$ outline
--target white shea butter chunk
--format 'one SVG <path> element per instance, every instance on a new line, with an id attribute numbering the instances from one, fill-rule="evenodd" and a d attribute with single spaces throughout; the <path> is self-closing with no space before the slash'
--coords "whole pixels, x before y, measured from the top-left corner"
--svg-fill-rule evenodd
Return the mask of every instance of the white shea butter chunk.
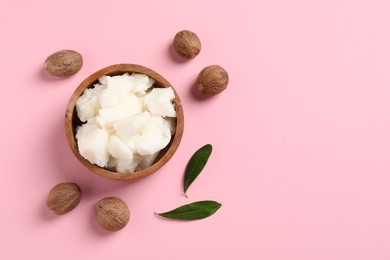
<path id="1" fill-rule="evenodd" d="M 140 134 L 142 129 L 144 128 L 151 118 L 151 116 L 149 112 L 146 111 L 142 113 L 129 118 L 118 122 L 113 125 L 114 128 L 122 140 L 126 142 L 126 143 L 130 141 L 133 137 Z"/>
<path id="2" fill-rule="evenodd" d="M 101 92 L 99 100 L 101 107 L 112 107 L 124 102 L 127 95 L 132 93 L 131 91 L 133 87 L 133 79 L 127 74 L 120 76 L 105 76 L 105 80 L 107 83 L 107 88 Z"/>
<path id="3" fill-rule="evenodd" d="M 144 95 L 146 90 L 150 88 L 155 82 L 154 79 L 151 78 L 144 74 L 132 73 L 131 77 L 133 78 L 134 83 L 133 90 L 131 90 L 135 93 Z"/>
<path id="4" fill-rule="evenodd" d="M 175 96 L 174 92 L 172 88 L 153 88 L 150 93 L 147 94 L 144 99 L 144 103 L 145 103 L 148 109 L 152 114 L 171 117 L 176 117 L 176 112 L 172 104 L 172 102 L 175 97 Z"/>
<path id="5" fill-rule="evenodd" d="M 107 146 L 108 151 L 111 156 L 118 159 L 132 160 L 133 158 L 133 154 L 131 150 L 125 145 L 121 139 L 114 135 L 113 135 L 109 137 L 109 138 Z"/>
<path id="6" fill-rule="evenodd" d="M 125 119 L 142 112 L 142 105 L 138 98 L 132 93 L 128 93 L 122 95 L 120 102 L 113 106 L 104 107 L 98 110 L 98 114 L 96 118 L 98 123 L 103 127 L 111 127 L 115 123 L 121 120 Z"/>
<path id="7" fill-rule="evenodd" d="M 175 117 L 165 117 L 164 120 L 165 118 L 164 122 L 168 127 L 170 129 L 171 135 L 174 135 L 175 133 L 176 128 L 176 124 L 177 122 Z"/>
<path id="8" fill-rule="evenodd" d="M 107 149 L 107 144 L 109 136 L 105 129 L 102 129 L 98 124 L 94 123 L 86 123 L 81 126 L 77 129 L 76 138 L 78 142 L 78 148 L 81 155 L 90 162 L 97 165 L 104 168 L 107 164 L 109 159 L 109 155 Z"/>
<path id="9" fill-rule="evenodd" d="M 102 85 L 96 84 L 94 88 L 89 88 L 85 89 L 83 95 L 80 96 L 76 103 L 76 110 L 79 118 L 82 122 L 86 122 L 97 114 L 100 107 L 99 100 L 100 93 L 106 88 L 106 85 Z"/>
<path id="10" fill-rule="evenodd" d="M 157 156 L 158 156 L 159 152 L 156 152 L 156 153 L 149 155 L 142 156 L 142 160 L 139 163 L 136 169 L 137 170 L 141 170 L 146 168 L 152 165 Z"/>
<path id="11" fill-rule="evenodd" d="M 154 154 L 164 148 L 169 142 L 171 138 L 171 132 L 168 124 L 164 123 L 164 119 L 160 116 L 152 115 L 149 121 L 143 129 L 142 134 L 136 137 L 135 142 L 135 148 L 138 154 L 142 155 L 142 156 Z"/>
<path id="12" fill-rule="evenodd" d="M 129 173 L 149 167 L 153 164 L 160 151 L 168 145 L 176 129 L 176 112 L 173 102 L 175 95 L 172 88 L 152 88 L 155 81 L 146 75 L 135 73 L 130 74 L 126 73 L 118 76 L 101 76 L 93 87 L 85 90 L 76 103 L 76 108 L 78 116 L 82 122 L 86 122 L 77 129 L 76 137 L 80 154 L 91 163 L 106 168 L 122 173 Z"/>
<path id="13" fill-rule="evenodd" d="M 142 159 L 139 155 L 135 155 L 131 160 L 125 159 L 111 158 L 109 163 L 109 167 L 115 169 L 117 172 L 124 173 L 134 172 L 137 168 Z"/>

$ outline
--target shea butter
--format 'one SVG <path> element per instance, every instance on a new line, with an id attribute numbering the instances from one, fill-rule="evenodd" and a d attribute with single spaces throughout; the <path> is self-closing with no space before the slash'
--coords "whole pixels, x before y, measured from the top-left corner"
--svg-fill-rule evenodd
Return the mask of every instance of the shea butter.
<path id="1" fill-rule="evenodd" d="M 173 101 L 176 95 L 171 87 L 162 88 L 153 86 L 155 81 L 147 75 L 136 73 L 126 73 L 122 75 L 103 76 L 90 88 L 86 88 L 76 103 L 77 116 L 83 124 L 76 129 L 76 137 L 79 153 L 91 163 L 121 173 L 128 173 L 146 168 L 153 164 L 160 151 L 168 145 L 175 131 L 176 123 L 176 113 Z"/>

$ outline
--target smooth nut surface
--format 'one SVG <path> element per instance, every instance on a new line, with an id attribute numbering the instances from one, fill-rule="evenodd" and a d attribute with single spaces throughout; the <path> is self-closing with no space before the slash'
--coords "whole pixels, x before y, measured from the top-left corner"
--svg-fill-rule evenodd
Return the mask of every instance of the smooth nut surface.
<path id="1" fill-rule="evenodd" d="M 96 204 L 95 211 L 95 216 L 98 224 L 103 228 L 109 231 L 117 231 L 122 229 L 126 226 L 130 219 L 130 212 L 128 207 L 126 203 L 122 200 L 116 197 L 106 197 L 101 200 Z"/>
<path id="2" fill-rule="evenodd" d="M 190 59 L 194 58 L 195 57 L 200 53 L 201 49 L 201 43 L 197 35 L 194 33 L 190 31 L 186 30 L 182 30 L 176 34 L 174 38 L 173 43 L 174 48 L 179 55 L 185 58 Z"/>
<path id="3" fill-rule="evenodd" d="M 48 73 L 54 76 L 67 76 L 72 75 L 78 72 L 81 68 L 83 64 L 83 60 L 81 54 L 76 51 L 72 50 L 62 50 L 52 54 L 45 59 L 44 67 Z"/>
<path id="4" fill-rule="evenodd" d="M 63 183 L 60 183 L 53 187 L 50 191 L 48 196 L 47 203 L 48 208 L 58 215 L 64 214 L 70 211 L 76 207 L 79 203 L 81 199 L 81 191 L 79 186 L 76 183 L 67 182 Z"/>
<path id="5" fill-rule="evenodd" d="M 205 67 L 199 74 L 197 80 L 197 86 L 199 90 L 203 93 L 207 95 L 213 95 L 218 94 L 225 90 L 227 87 L 229 81 L 229 77 L 228 74 L 225 69 L 218 65 L 210 65 L 212 66 Z"/>

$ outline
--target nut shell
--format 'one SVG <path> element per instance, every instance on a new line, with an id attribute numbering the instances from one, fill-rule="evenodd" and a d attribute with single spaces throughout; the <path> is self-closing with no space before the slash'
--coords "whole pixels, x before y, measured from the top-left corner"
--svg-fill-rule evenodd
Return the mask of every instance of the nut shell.
<path id="1" fill-rule="evenodd" d="M 207 95 L 215 95 L 220 93 L 226 89 L 229 81 L 229 77 L 228 74 L 225 69 L 218 65 L 212 65 L 205 67 L 199 74 L 197 80 L 197 86 L 199 90 L 203 93 Z"/>
<path id="2" fill-rule="evenodd" d="M 174 38 L 173 43 L 174 48 L 179 55 L 185 58 L 190 59 L 194 58 L 200 53 L 201 49 L 201 43 L 197 35 L 194 33 L 190 31 L 186 30 L 182 30 L 176 34 Z"/>
<path id="3" fill-rule="evenodd" d="M 102 199 L 96 204 L 95 211 L 95 215 L 97 223 L 103 228 L 109 231 L 118 231 L 124 228 L 128 223 L 130 219 L 130 212 L 128 207 L 126 203 L 122 200 L 116 197 L 107 197 Z"/>
<path id="4" fill-rule="evenodd" d="M 79 186 L 76 183 L 66 182 L 64 183 L 60 183 L 53 187 L 50 191 L 48 196 L 47 203 L 48 208 L 54 212 L 55 214 L 60 215 L 64 214 L 74 209 L 79 203 L 81 199 L 81 191 Z"/>
<path id="5" fill-rule="evenodd" d="M 81 54 L 76 51 L 72 50 L 62 50 L 52 54 L 45 59 L 44 67 L 48 73 L 54 76 L 69 76 L 74 74 L 78 72 L 82 68 L 83 64 L 83 60 Z"/>

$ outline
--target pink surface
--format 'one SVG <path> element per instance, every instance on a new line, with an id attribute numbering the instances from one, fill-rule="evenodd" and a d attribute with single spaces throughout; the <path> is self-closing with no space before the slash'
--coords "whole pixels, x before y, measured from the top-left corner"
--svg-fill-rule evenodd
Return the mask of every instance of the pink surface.
<path id="1" fill-rule="evenodd" d="M 389 24 L 390 2 L 386 0 L 333 0 L 321 1 L 299 0 L 251 1 L 64 1 L 15 1 L 0 1 L 1 46 L 2 126 L 2 174 L 0 194 L 2 210 L 0 217 L 2 242 L 0 259 L 273 259 L 306 260 L 339 259 L 370 260 L 390 259 L 390 49 Z M 96 70 L 115 63 L 132 63 L 144 65 L 159 72 L 171 82 L 181 96 L 186 116 L 185 131 L 181 145 L 172 160 L 157 173 L 140 181 L 130 183 L 106 180 L 90 173 L 79 164 L 67 147 L 63 128 L 65 108 L 71 93 L 81 81 Z M 126 228 L 116 233 L 108 233 L 96 226 L 93 216 L 94 204 L 105 196 L 118 196 L 127 202 L 131 211 L 131 220 Z M 76 209 L 64 216 L 54 216 L 45 206 L 48 191 L 56 184 L 64 181 L 75 181 L 82 187 L 83 199 Z M 169 210 L 186 203 L 210 198 L 222 203 L 222 208 L 210 218 L 191 222 L 170 221 L 158 218 L 152 213 Z M 76 49 L 84 56 L 84 66 L 80 72 L 69 78 L 59 79 L 48 76 L 43 70 L 43 62 L 48 55 L 60 49 Z M 200 98 L 192 87 L 201 68 L 211 64 L 220 64 L 230 73 L 230 84 L 224 93 L 209 99 Z M 182 182 L 185 165 L 194 151 L 206 143 L 212 143 L 214 151 L 204 171 L 189 189 L 189 199 L 182 196 Z M 186 28 L 197 33 L 204 45 L 200 55 L 193 60 L 185 62 L 175 56 L 170 46 L 175 33 Z"/>

